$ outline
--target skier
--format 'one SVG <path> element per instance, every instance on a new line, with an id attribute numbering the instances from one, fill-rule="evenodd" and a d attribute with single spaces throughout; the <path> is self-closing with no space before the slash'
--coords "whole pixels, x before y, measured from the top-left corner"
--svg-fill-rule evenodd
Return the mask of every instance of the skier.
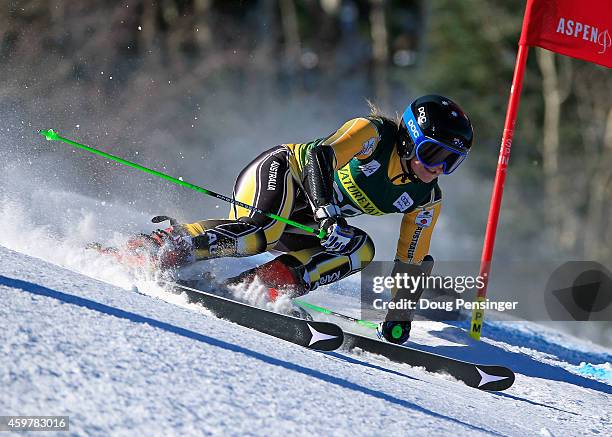
<path id="1" fill-rule="evenodd" d="M 455 171 L 470 151 L 473 133 L 469 118 L 458 105 L 449 99 L 438 95 L 427 95 L 417 99 L 408 106 L 399 120 L 395 121 L 373 111 L 371 115 L 350 120 L 331 135 L 306 143 L 282 144 L 265 151 L 244 168 L 236 180 L 233 196 L 236 200 L 284 217 L 325 230 L 327 235 L 323 240 L 280 222 L 238 206 L 233 205 L 228 219 L 205 220 L 182 224 L 172 221 L 169 228 L 139 235 L 129 240 L 126 246 L 131 253 L 145 255 L 163 269 L 176 268 L 198 260 L 220 257 L 250 256 L 274 249 L 284 253 L 273 260 L 233 278 L 230 283 L 248 282 L 257 277 L 270 289 L 270 297 L 274 299 L 282 292 L 296 298 L 322 285 L 338 281 L 363 269 L 374 258 L 375 248 L 372 239 L 362 230 L 348 224 L 347 218 L 362 214 L 376 215 L 403 213 L 397 248 L 394 272 L 414 268 L 430 271 L 433 259 L 428 256 L 431 235 L 441 208 L 441 191 L 438 185 L 438 176 Z M 379 334 L 393 343 L 404 343 L 410 334 L 410 320 L 401 320 L 406 315 L 390 313 L 379 328 Z M 161 216 L 155 222 L 168 218 Z"/>

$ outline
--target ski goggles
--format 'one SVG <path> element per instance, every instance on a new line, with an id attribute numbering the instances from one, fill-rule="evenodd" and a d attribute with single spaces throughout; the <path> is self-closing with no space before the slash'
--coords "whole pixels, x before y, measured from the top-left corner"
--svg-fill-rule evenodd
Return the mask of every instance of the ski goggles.
<path id="1" fill-rule="evenodd" d="M 414 144 L 416 157 L 426 168 L 434 168 L 443 165 L 443 174 L 450 174 L 459 167 L 459 166 L 467 156 L 469 151 L 459 145 L 455 146 L 450 145 L 426 136 L 420 128 L 410 108 L 403 113 L 403 119 L 407 130 Z"/>

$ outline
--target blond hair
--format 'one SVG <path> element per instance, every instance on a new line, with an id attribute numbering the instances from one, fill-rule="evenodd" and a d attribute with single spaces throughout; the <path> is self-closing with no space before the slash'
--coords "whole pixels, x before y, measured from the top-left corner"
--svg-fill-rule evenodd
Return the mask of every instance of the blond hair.
<path id="1" fill-rule="evenodd" d="M 395 117 L 391 117 L 380 109 L 375 103 L 368 99 L 366 101 L 370 110 L 370 117 L 378 118 L 382 120 L 387 121 L 399 127 L 401 123 L 401 115 L 397 112 L 395 113 Z"/>

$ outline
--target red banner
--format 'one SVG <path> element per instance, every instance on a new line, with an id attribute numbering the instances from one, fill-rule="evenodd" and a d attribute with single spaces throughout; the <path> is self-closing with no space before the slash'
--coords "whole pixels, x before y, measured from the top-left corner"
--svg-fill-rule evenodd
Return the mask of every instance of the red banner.
<path id="1" fill-rule="evenodd" d="M 606 66 L 612 69 L 612 13 L 612 1 L 608 0 L 528 0 L 523 25 L 520 43 L 532 46 L 538 46 L 561 54 Z"/>

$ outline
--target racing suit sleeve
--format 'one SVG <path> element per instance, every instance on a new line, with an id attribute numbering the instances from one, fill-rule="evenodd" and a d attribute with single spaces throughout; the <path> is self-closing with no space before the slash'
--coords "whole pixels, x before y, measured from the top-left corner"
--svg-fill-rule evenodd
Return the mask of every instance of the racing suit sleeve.
<path id="1" fill-rule="evenodd" d="M 354 157 L 361 159 L 366 158 L 372 154 L 379 142 L 380 136 L 374 123 L 369 118 L 356 118 L 348 121 L 334 133 L 324 140 L 322 144 L 332 147 L 335 157 L 335 162 L 334 169 L 337 170 L 344 166 Z"/>
<path id="2" fill-rule="evenodd" d="M 341 128 L 317 145 L 308 150 L 306 163 L 304 167 L 303 182 L 316 208 L 333 203 L 333 172 L 347 164 L 354 156 L 360 159 L 368 157 L 373 152 L 379 141 L 378 131 L 372 121 L 366 118 L 356 118 L 345 123 Z"/>
<path id="3" fill-rule="evenodd" d="M 424 206 L 416 208 L 414 211 L 404 214 L 401 225 L 396 254 L 396 259 L 404 263 L 417 264 L 421 264 L 424 258 L 429 252 L 431 237 L 441 209 L 441 199 Z"/>

